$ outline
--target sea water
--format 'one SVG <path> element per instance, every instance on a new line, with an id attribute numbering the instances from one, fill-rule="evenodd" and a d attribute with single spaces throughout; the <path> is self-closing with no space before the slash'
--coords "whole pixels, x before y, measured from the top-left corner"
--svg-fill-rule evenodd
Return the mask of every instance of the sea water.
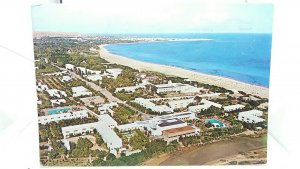
<path id="1" fill-rule="evenodd" d="M 104 47 L 111 53 L 142 61 L 166 65 L 174 66 L 203 73 L 225 77 L 248 83 L 266 87 L 269 87 L 270 64 L 272 34 L 175 34 L 145 35 L 133 35 L 140 37 L 151 37 L 174 38 L 195 38 L 195 40 L 169 41 L 123 44 L 113 44 Z"/>

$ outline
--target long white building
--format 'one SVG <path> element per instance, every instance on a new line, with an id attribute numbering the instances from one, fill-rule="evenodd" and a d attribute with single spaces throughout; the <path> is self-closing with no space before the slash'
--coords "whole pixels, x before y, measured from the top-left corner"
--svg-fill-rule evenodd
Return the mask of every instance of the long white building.
<path id="1" fill-rule="evenodd" d="M 99 74 L 90 74 L 92 75 L 87 75 L 85 78 L 89 80 L 94 81 L 102 80 L 102 76 Z"/>
<path id="2" fill-rule="evenodd" d="M 106 69 L 106 71 L 108 74 L 106 75 L 112 76 L 115 80 L 118 76 L 119 75 L 122 73 L 122 69 L 116 68 L 112 68 L 110 69 Z"/>
<path id="3" fill-rule="evenodd" d="M 191 98 L 187 99 L 182 99 L 170 101 L 168 102 L 169 108 L 170 106 L 173 110 L 176 109 L 187 108 L 188 105 L 195 102 L 194 98 Z"/>
<path id="4" fill-rule="evenodd" d="M 49 89 L 45 91 L 50 95 L 48 96 L 54 97 L 58 97 L 59 98 L 63 97 L 67 97 L 67 96 L 66 92 L 61 90 L 55 89 Z"/>
<path id="5" fill-rule="evenodd" d="M 260 117 L 263 115 L 263 112 L 259 110 L 251 110 L 249 111 L 240 112 L 238 115 L 238 120 L 241 121 L 249 123 L 257 123 L 265 121 L 263 118 Z"/>
<path id="6" fill-rule="evenodd" d="M 201 89 L 190 85 L 189 84 L 173 83 L 170 81 L 166 84 L 163 84 L 155 85 L 155 88 L 157 93 L 172 92 L 189 93 L 195 93 L 200 92 Z"/>
<path id="7" fill-rule="evenodd" d="M 137 98 L 134 101 L 134 102 L 139 104 L 147 109 L 150 109 L 155 112 L 164 113 L 162 112 L 170 113 L 174 110 L 173 109 L 165 105 L 157 105 L 154 103 L 153 103 L 151 99 Z"/>
<path id="8" fill-rule="evenodd" d="M 92 95 L 92 92 L 89 92 L 88 89 L 84 88 L 86 87 L 80 86 L 76 86 L 78 87 L 72 87 L 71 90 L 72 88 L 73 97 L 88 96 Z"/>
<path id="9" fill-rule="evenodd" d="M 52 99 L 54 100 L 50 100 L 52 106 L 59 105 L 62 103 L 66 103 L 66 100 L 64 99 Z"/>
<path id="10" fill-rule="evenodd" d="M 112 129 L 118 126 L 117 122 L 109 115 L 107 114 L 102 114 L 104 115 L 99 115 L 98 118 L 100 122 L 101 122 Z"/>
<path id="11" fill-rule="evenodd" d="M 82 111 L 78 111 L 67 113 L 63 113 L 55 114 L 44 116 L 39 116 L 38 119 L 38 123 L 43 124 L 49 123 L 52 122 L 57 122 L 61 120 L 65 120 L 77 118 L 83 118 L 88 117 L 88 112 L 85 110 L 80 110 Z"/>
<path id="12" fill-rule="evenodd" d="M 95 128 L 102 137 L 103 139 L 110 151 L 112 153 L 116 155 L 117 153 L 116 149 L 121 149 L 122 147 L 122 139 L 115 133 L 113 129 L 112 129 L 105 123 L 102 122 L 104 121 L 98 121 L 100 122 L 90 123 L 84 124 L 71 126 L 65 127 L 62 128 L 62 133 L 65 139 L 66 138 L 70 137 L 71 134 L 75 135 L 80 134 L 86 134 L 87 131 L 92 132 Z"/>
<path id="13" fill-rule="evenodd" d="M 156 136 L 161 135 L 163 130 L 167 130 L 167 129 L 185 126 L 187 125 L 187 123 L 183 121 L 192 120 L 193 120 L 197 118 L 195 114 L 196 113 L 188 112 L 182 112 L 180 113 L 170 114 L 166 115 L 158 116 L 152 118 L 148 120 L 143 121 L 139 121 L 132 123 L 122 125 L 118 125 L 117 128 L 121 131 L 127 131 L 137 129 L 143 130 L 145 128 L 149 131 L 151 131 L 151 134 Z"/>
<path id="14" fill-rule="evenodd" d="M 142 82 L 143 83 L 137 84 L 135 86 L 119 87 L 115 89 L 115 93 L 123 91 L 126 92 L 132 93 L 136 91 L 136 90 L 140 88 L 145 89 L 146 87 L 146 85 L 151 84 L 147 79 L 143 79 Z"/>
<path id="15" fill-rule="evenodd" d="M 231 111 L 243 109 L 245 106 L 240 104 L 238 104 L 234 105 L 224 106 L 224 111 L 226 112 L 230 112 Z"/>
<path id="16" fill-rule="evenodd" d="M 194 106 L 190 106 L 188 109 L 189 111 L 194 112 L 200 112 L 201 110 L 205 110 L 212 106 L 219 108 L 223 107 L 222 106 L 222 105 L 205 99 L 202 99 L 199 105 Z"/>

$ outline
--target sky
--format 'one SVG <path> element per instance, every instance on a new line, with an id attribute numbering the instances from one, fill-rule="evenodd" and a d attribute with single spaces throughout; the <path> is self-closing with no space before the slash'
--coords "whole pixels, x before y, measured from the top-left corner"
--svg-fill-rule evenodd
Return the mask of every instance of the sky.
<path id="1" fill-rule="evenodd" d="M 85 0 L 83 4 L 81 0 L 73 0 L 72 3 L 66 3 L 62 5 L 51 4 L 32 7 L 33 31 L 65 32 L 96 33 L 102 34 L 150 33 L 272 33 L 273 10 L 273 6 L 269 4 L 256 4 L 242 3 L 238 4 L 218 3 L 215 0 L 208 4 L 198 0 L 165 0 L 161 1 L 157 0 L 128 0 L 124 1 L 116 0 Z"/>

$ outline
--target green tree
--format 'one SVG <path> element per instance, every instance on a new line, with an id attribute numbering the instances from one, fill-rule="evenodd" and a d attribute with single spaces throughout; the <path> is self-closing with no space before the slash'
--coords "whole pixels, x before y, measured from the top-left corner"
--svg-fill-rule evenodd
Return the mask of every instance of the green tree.
<path id="1" fill-rule="evenodd" d="M 146 146 L 149 142 L 149 138 L 145 136 L 145 134 L 139 130 L 137 130 L 135 134 L 134 133 L 133 137 L 131 137 L 129 144 L 130 142 L 130 144 L 133 148 L 134 149 L 141 149 Z"/>

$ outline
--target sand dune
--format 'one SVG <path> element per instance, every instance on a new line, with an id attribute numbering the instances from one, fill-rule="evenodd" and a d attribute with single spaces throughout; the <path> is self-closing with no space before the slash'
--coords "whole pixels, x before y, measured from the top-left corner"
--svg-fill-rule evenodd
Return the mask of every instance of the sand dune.
<path id="1" fill-rule="evenodd" d="M 256 95 L 264 98 L 268 98 L 268 88 L 249 84 L 231 79 L 217 76 L 209 75 L 181 68 L 170 66 L 144 62 L 132 59 L 122 56 L 109 53 L 104 47 L 106 45 L 100 45 L 100 57 L 101 57 L 109 62 L 127 66 L 140 70 L 156 71 L 157 72 L 163 73 L 167 75 L 171 75 L 189 79 L 203 83 L 219 86 L 228 89 L 232 90 L 243 91 L 247 93 Z"/>

